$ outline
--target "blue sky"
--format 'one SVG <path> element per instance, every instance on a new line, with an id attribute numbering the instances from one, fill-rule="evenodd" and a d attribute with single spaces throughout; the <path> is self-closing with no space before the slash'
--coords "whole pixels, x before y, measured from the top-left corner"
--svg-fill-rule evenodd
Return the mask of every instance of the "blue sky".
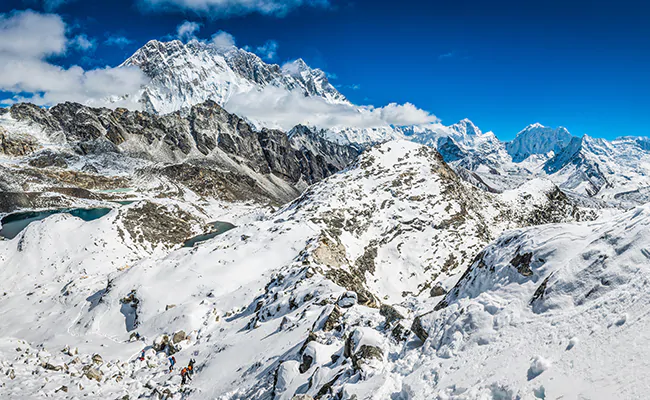
<path id="1" fill-rule="evenodd" d="M 625 135 L 650 136 L 650 77 L 650 8 L 641 1 L 490 1 L 468 0 L 451 2 L 358 0 L 353 2 L 332 0 L 126 0 L 2 0 L 0 14 L 27 9 L 57 13 L 66 24 L 68 38 L 78 37 L 76 47 L 49 58 L 49 62 L 66 67 L 79 64 L 85 69 L 117 65 L 150 39 L 164 39 L 174 35 L 179 24 L 188 20 L 202 25 L 196 36 L 207 38 L 221 29 L 235 36 L 238 47 L 264 48 L 271 61 L 280 64 L 300 57 L 313 67 L 318 67 L 335 76 L 332 82 L 354 103 L 382 106 L 392 102 L 409 102 L 436 115 L 447 125 L 468 117 L 484 131 L 492 130 L 503 140 L 509 140 L 526 125 L 536 122 L 552 126 L 565 126 L 574 134 L 610 138 Z M 268 42 L 277 44 L 275 51 L 269 52 Z"/>

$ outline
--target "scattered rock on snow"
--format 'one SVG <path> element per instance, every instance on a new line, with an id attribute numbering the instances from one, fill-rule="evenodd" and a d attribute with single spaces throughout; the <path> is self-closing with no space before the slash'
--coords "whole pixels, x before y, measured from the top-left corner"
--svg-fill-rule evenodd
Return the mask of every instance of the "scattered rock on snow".
<path id="1" fill-rule="evenodd" d="M 436 297 L 445 295 L 447 293 L 445 289 L 440 285 L 435 285 L 430 291 L 430 296 L 432 297 Z"/>
<path id="2" fill-rule="evenodd" d="M 95 380 L 100 383 L 103 377 L 103 373 L 100 370 L 89 365 L 85 365 L 82 370 L 84 374 L 88 379 L 93 380 Z"/>
<path id="3" fill-rule="evenodd" d="M 345 292 L 338 300 L 337 303 L 340 307 L 344 308 L 348 308 L 353 306 L 357 304 L 358 298 L 356 293 L 351 291 L 347 291 L 349 292 Z"/>
<path id="4" fill-rule="evenodd" d="M 333 330 L 338 326 L 338 322 L 342 315 L 341 309 L 340 309 L 338 305 L 335 305 L 324 324 L 323 329 L 325 332 Z"/>
<path id="5" fill-rule="evenodd" d="M 94 354 L 92 358 L 93 362 L 99 365 L 103 364 L 103 358 L 98 354 Z"/>
<path id="6" fill-rule="evenodd" d="M 576 337 L 574 337 L 570 339 L 566 349 L 567 351 L 572 349 L 577 343 L 578 345 L 579 339 Z"/>
<path id="7" fill-rule="evenodd" d="M 353 364 L 355 368 L 360 369 L 363 364 L 368 364 L 370 360 L 374 359 L 379 360 L 383 360 L 383 351 L 379 347 L 368 345 L 361 345 L 359 349 L 356 353 L 352 355 Z"/>
<path id="8" fill-rule="evenodd" d="M 186 339 L 186 333 L 182 330 L 181 330 L 173 334 L 173 343 L 176 344 Z"/>
<path id="9" fill-rule="evenodd" d="M 527 373 L 528 380 L 532 380 L 538 376 L 549 368 L 551 364 L 551 362 L 540 356 L 535 356 L 532 360 L 531 365 Z"/>
<path id="10" fill-rule="evenodd" d="M 391 324 L 392 322 L 404 319 L 404 316 L 392 306 L 384 304 L 383 303 L 380 307 L 380 315 L 384 316 L 386 319 L 386 324 Z"/>

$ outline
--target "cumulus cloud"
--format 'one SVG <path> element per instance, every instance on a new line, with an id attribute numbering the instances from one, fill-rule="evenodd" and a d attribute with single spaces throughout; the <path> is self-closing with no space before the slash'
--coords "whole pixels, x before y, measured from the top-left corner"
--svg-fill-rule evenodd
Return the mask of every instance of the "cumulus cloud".
<path id="1" fill-rule="evenodd" d="M 50 105 L 65 101 L 74 101 L 99 105 L 105 104 L 108 98 L 121 98 L 125 99 L 121 105 L 135 107 L 128 99 L 122 98 L 124 94 L 136 92 L 145 81 L 143 73 L 138 68 L 104 68 L 85 70 L 77 65 L 67 69 L 49 62 L 48 57 L 64 54 L 69 47 L 79 45 L 77 38 L 70 40 L 65 37 L 66 25 L 58 15 L 37 13 L 32 11 L 22 11 L 9 14 L 0 14 L 0 90 L 15 94 L 9 102 L 22 101 L 29 101 L 42 105 Z"/>
<path id="2" fill-rule="evenodd" d="M 184 41 L 188 41 L 196 38 L 195 33 L 199 31 L 201 27 L 200 23 L 189 21 L 185 21 L 177 26 L 177 37 Z"/>
<path id="3" fill-rule="evenodd" d="M 228 111 L 236 114 L 245 116 L 266 126 L 273 126 L 280 129 L 288 130 L 298 124 L 312 125 L 323 128 L 350 127 L 364 128 L 385 127 L 391 125 L 415 125 L 438 122 L 435 116 L 408 103 L 401 105 L 392 103 L 384 107 L 363 106 L 359 107 L 348 103 L 332 104 L 319 97 L 307 97 L 298 90 L 291 91 L 273 86 L 267 86 L 260 91 L 252 91 L 233 95 L 225 105 Z"/>
<path id="4" fill-rule="evenodd" d="M 80 34 L 73 38 L 69 43 L 72 46 L 81 51 L 88 51 L 93 50 L 96 46 L 96 40 L 90 38 L 85 34 Z"/>
<path id="5" fill-rule="evenodd" d="M 66 51 L 67 41 L 65 35 L 66 26 L 59 16 L 51 14 L 41 14 L 30 11 L 16 12 L 9 14 L 0 14 L 0 54 L 12 54 L 21 55 L 25 57 L 32 58 L 62 54 Z"/>
<path id="6" fill-rule="evenodd" d="M 246 50 L 252 51 L 263 59 L 269 61 L 275 59 L 279 45 L 277 41 L 273 40 L 268 40 L 263 45 L 254 48 L 246 47 Z"/>
<path id="7" fill-rule="evenodd" d="M 119 35 L 107 34 L 106 39 L 103 43 L 109 46 L 115 46 L 121 48 L 123 48 L 127 46 L 132 43 L 133 43 L 133 41 L 124 36 Z"/>
<path id="8" fill-rule="evenodd" d="M 329 0 L 138 0 L 145 9 L 154 10 L 168 11 L 188 10 L 202 14 L 212 18 L 225 18 L 238 15 L 244 15 L 254 13 L 282 17 L 291 11 L 302 6 L 326 8 L 330 6 Z"/>
<path id="9" fill-rule="evenodd" d="M 227 32 L 221 30 L 216 33 L 212 35 L 210 43 L 214 46 L 220 49 L 227 49 L 235 46 L 235 39 L 233 35 Z"/>

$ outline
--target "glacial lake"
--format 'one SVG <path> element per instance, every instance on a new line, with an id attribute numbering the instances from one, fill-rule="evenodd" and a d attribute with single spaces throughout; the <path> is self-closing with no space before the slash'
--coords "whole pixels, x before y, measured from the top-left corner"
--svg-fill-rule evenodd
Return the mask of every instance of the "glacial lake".
<path id="1" fill-rule="evenodd" d="M 38 211 L 23 212 L 10 214 L 3 217 L 1 221 L 0 236 L 9 239 L 13 239 L 32 222 L 42 220 L 54 214 L 67 213 L 86 221 L 90 221 L 98 219 L 108 214 L 112 210 L 109 208 L 102 208 L 84 209 L 79 208 L 75 209 L 61 209 Z"/>
<path id="2" fill-rule="evenodd" d="M 215 237 L 228 231 L 236 227 L 236 226 L 230 223 L 221 221 L 217 221 L 211 224 L 216 229 L 212 232 L 208 233 L 199 235 L 192 238 L 188 240 L 184 243 L 183 247 L 192 247 L 196 244 Z"/>

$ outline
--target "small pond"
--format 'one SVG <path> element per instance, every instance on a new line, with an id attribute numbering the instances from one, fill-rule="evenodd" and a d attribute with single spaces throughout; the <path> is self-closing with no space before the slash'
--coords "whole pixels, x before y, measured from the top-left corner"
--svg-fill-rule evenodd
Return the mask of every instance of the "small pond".
<path id="1" fill-rule="evenodd" d="M 112 210 L 109 208 L 102 208 L 84 209 L 79 208 L 75 209 L 61 209 L 38 211 L 23 212 L 10 214 L 3 217 L 1 221 L 0 236 L 9 239 L 13 239 L 32 222 L 44 219 L 54 214 L 67 213 L 86 221 L 90 221 L 98 219 L 108 214 Z"/>
<path id="2" fill-rule="evenodd" d="M 192 247 L 196 244 L 215 237 L 228 231 L 236 227 L 229 222 L 217 221 L 211 224 L 215 230 L 209 233 L 199 235 L 192 238 L 188 240 L 184 243 L 184 247 Z"/>
<path id="3" fill-rule="evenodd" d="M 116 203 L 122 205 L 129 205 L 138 202 L 139 200 L 135 199 L 137 200 L 111 200 L 111 202 Z"/>
<path id="4" fill-rule="evenodd" d="M 133 189 L 131 188 L 118 188 L 116 189 L 112 189 L 96 190 L 97 193 L 108 193 L 106 194 L 113 193 L 127 193 L 133 191 Z"/>

